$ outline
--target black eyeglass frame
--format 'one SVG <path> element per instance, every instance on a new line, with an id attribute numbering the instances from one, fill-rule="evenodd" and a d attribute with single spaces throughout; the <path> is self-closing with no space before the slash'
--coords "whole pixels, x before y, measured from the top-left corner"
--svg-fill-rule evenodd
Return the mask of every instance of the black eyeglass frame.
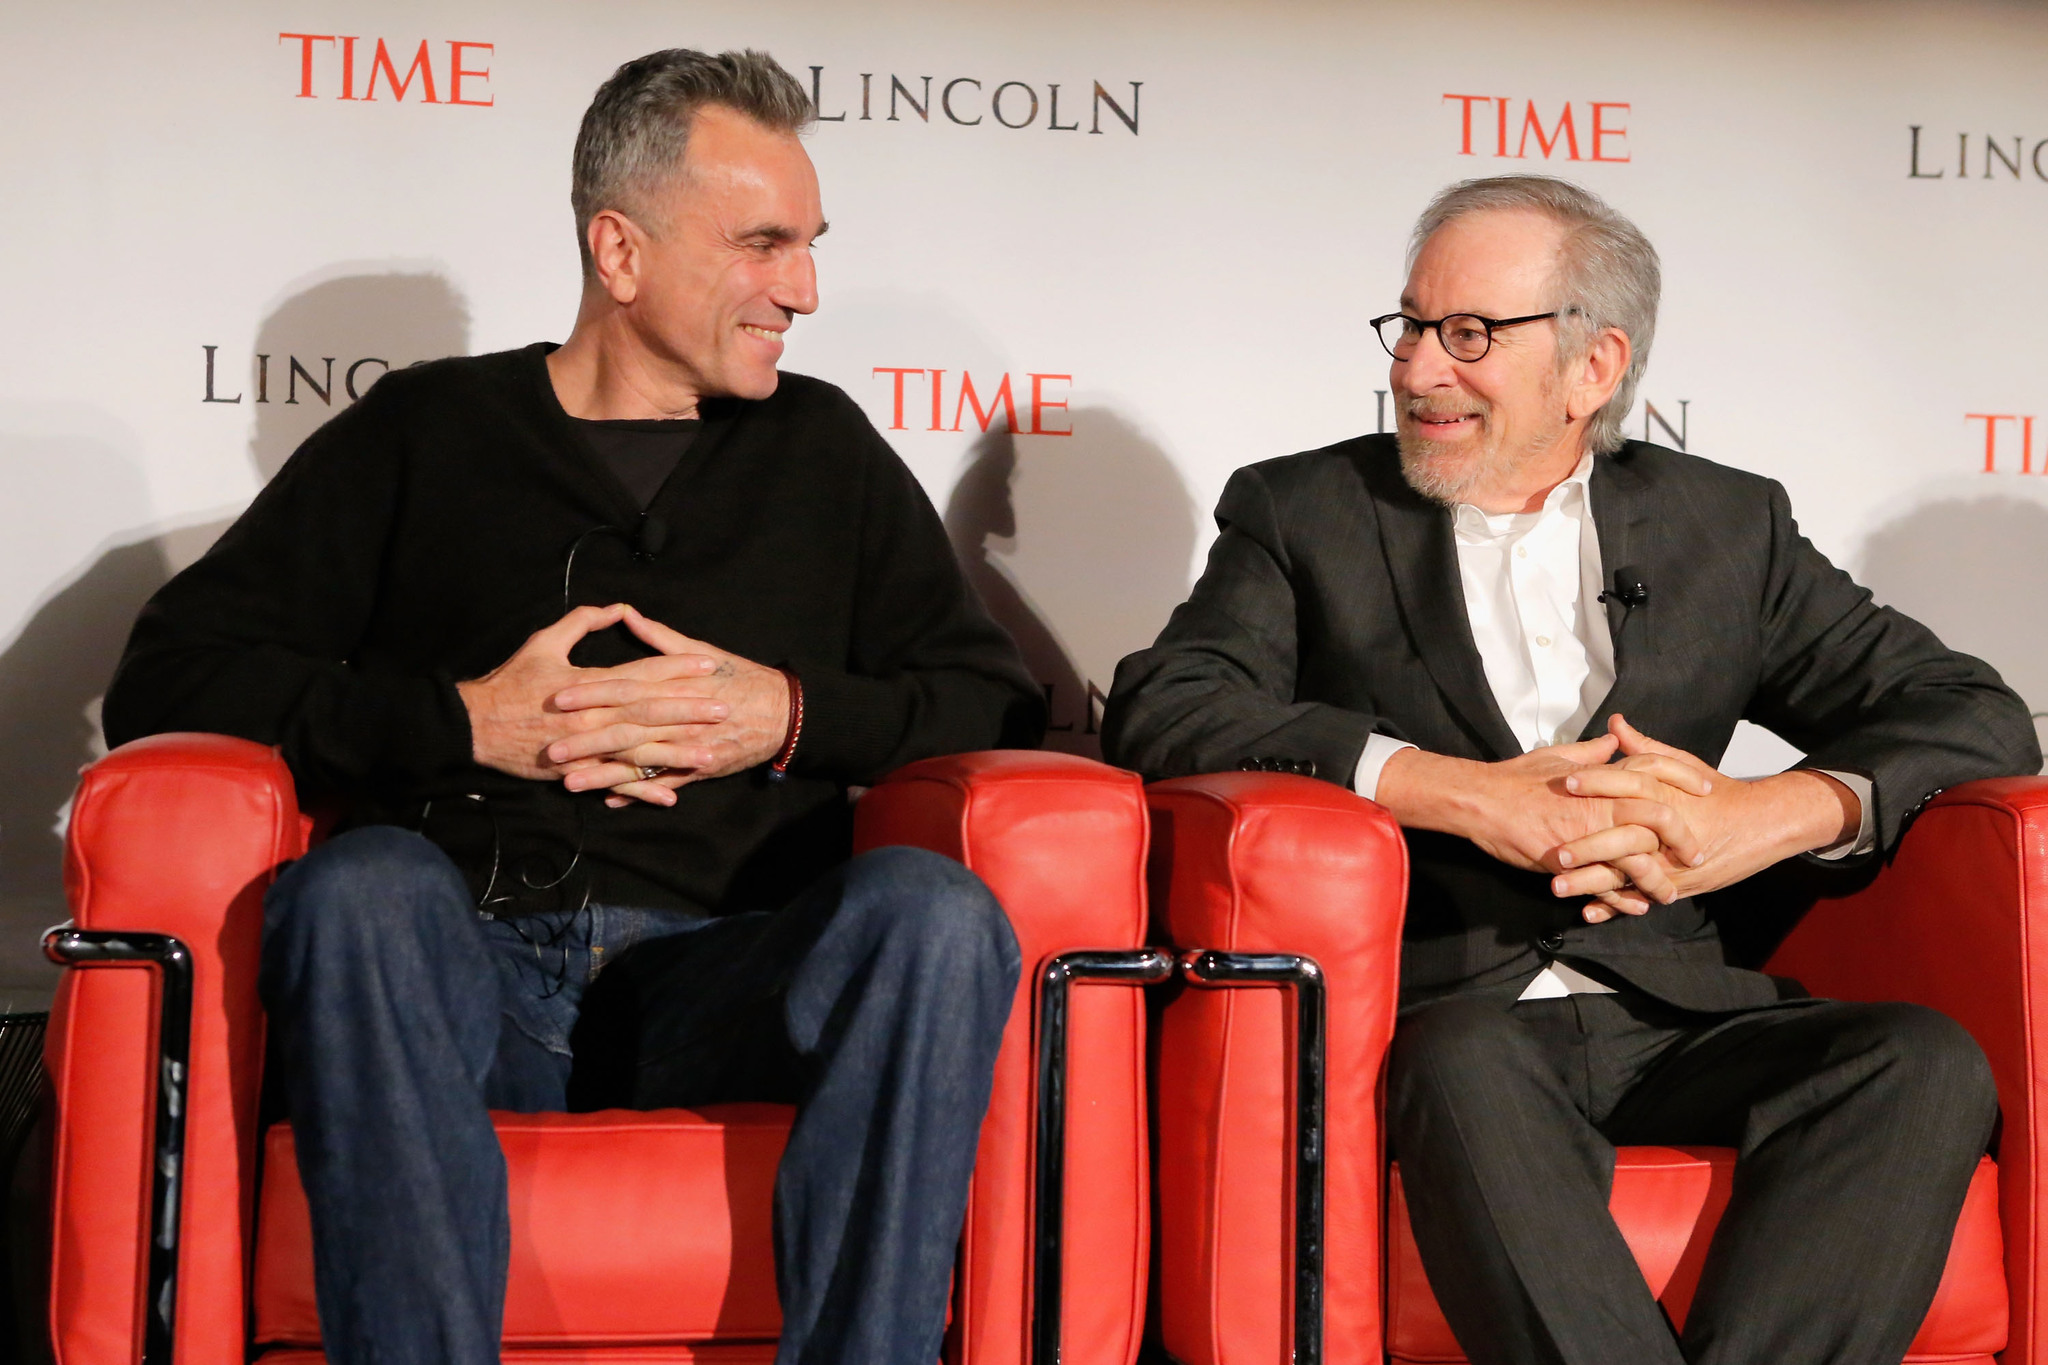
<path id="1" fill-rule="evenodd" d="M 1432 321 L 1418 318 L 1397 311 L 1371 320 L 1369 324 L 1385 350 L 1394 360 L 1403 360 L 1381 330 L 1385 323 L 1398 319 L 1414 324 L 1418 330 L 1417 348 L 1422 335 L 1434 330 L 1446 354 L 1462 363 L 1476 363 L 1490 354 L 1496 330 L 1537 321 L 1561 317 L 1568 310 L 1560 309 L 1544 313 L 1504 319 L 1492 319 L 1472 313 L 1454 313 Z M 1481 322 L 1486 334 L 1486 347 L 1476 356 L 1468 358 L 1456 354 L 1443 342 L 1442 325 L 1460 317 Z"/>

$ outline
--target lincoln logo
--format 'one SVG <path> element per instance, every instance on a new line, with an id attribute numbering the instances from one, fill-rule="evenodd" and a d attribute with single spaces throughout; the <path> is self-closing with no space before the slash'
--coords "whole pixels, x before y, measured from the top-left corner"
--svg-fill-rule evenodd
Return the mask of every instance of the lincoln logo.
<path id="1" fill-rule="evenodd" d="M 365 356 L 344 361 L 332 356 L 305 359 L 292 355 L 255 354 L 251 382 L 237 385 L 231 377 L 217 372 L 217 345 L 204 345 L 204 403 L 240 404 L 246 396 L 254 403 L 309 404 L 315 402 L 332 407 L 337 396 L 349 402 L 360 398 L 373 382 L 394 365 L 385 359 Z M 235 384 L 235 392 L 227 392 L 228 385 Z"/>
<path id="2" fill-rule="evenodd" d="M 1006 432 L 1021 435 L 1071 436 L 1067 399 L 1052 397 L 1054 385 L 1061 394 L 1070 391 L 1072 375 L 1048 373 L 1002 374 L 978 380 L 966 370 L 952 371 L 942 368 L 874 367 L 874 377 L 891 377 L 891 418 L 888 430 L 922 430 L 932 432 L 964 432 L 967 419 L 973 421 L 972 431 L 987 432 L 1000 414 Z"/>
<path id="3" fill-rule="evenodd" d="M 1965 413 L 1965 421 L 1983 422 L 1984 458 L 1981 472 L 1989 474 L 2000 472 L 2001 467 L 2023 474 L 2035 474 L 2034 441 L 2035 416 L 2018 414 Z M 2043 449 L 2040 472 L 2048 475 L 2048 449 Z"/>
<path id="4" fill-rule="evenodd" d="M 384 38 L 366 39 L 359 36 L 279 33 L 278 44 L 297 43 L 298 71 L 297 99 L 332 97 L 343 101 L 380 102 L 379 90 L 391 102 L 407 102 L 491 107 L 495 97 L 489 91 L 492 43 L 448 40 L 438 74 L 430 40 L 422 39 L 408 57 L 402 41 L 394 50 Z"/>
<path id="5" fill-rule="evenodd" d="M 821 123 L 868 122 L 934 124 L 1019 130 L 1036 126 L 1051 131 L 1082 131 L 1097 135 L 1121 130 L 1135 137 L 1140 131 L 1140 80 L 1106 86 L 1102 81 L 1034 83 L 1015 79 L 996 80 L 973 76 L 907 76 L 863 72 L 854 77 L 828 75 L 825 66 L 810 66 L 813 103 Z"/>
<path id="6" fill-rule="evenodd" d="M 1678 420 L 1675 426 L 1664 412 L 1660 411 L 1655 404 L 1645 400 L 1642 406 L 1643 432 L 1641 439 L 1647 442 L 1657 439 L 1660 429 L 1662 442 L 1681 452 L 1687 451 L 1689 435 L 1689 400 L 1678 399 Z M 1381 434 L 1388 432 L 1390 390 L 1375 390 L 1377 421 L 1376 431 Z"/>
<path id="7" fill-rule="evenodd" d="M 1460 156 L 1490 155 L 1496 158 L 1527 159 L 1532 142 L 1541 158 L 1548 161 L 1561 152 L 1564 160 L 1624 163 L 1632 159 L 1627 145 L 1629 102 L 1565 102 L 1555 115 L 1543 115 L 1535 101 L 1502 96 L 1445 93 L 1441 100 L 1460 105 Z"/>
<path id="8" fill-rule="evenodd" d="M 2019 134 L 2006 137 L 1958 132 L 1952 145 L 1942 133 L 1924 137 L 1922 125 L 1909 125 L 1909 179 L 1949 179 L 2021 180 L 2027 168 L 2037 180 L 2048 181 L 2048 158 L 2044 158 L 2044 150 L 2048 150 L 2048 138 L 2034 140 L 2029 148 L 2027 138 Z"/>

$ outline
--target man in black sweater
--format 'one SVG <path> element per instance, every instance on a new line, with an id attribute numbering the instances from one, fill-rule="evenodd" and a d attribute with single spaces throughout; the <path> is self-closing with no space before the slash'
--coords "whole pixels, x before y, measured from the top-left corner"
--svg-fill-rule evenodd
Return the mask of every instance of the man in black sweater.
<path id="1" fill-rule="evenodd" d="M 797 137 L 812 115 L 801 87 L 765 55 L 666 51 L 626 64 L 598 92 L 577 138 L 573 197 L 585 268 L 581 308 L 568 342 L 399 371 L 315 434 L 207 556 L 167 585 L 143 611 L 104 706 L 110 743 L 165 730 L 213 730 L 280 745 L 306 798 L 343 809 L 343 830 L 284 873 L 268 900 L 261 981 L 313 1219 L 324 1349 L 334 1363 L 496 1362 L 509 1246 L 505 1164 L 486 1112 L 782 1099 L 800 1107 L 778 1180 L 783 1363 L 934 1360 L 978 1132 L 1020 962 L 1014 936 L 986 887 L 954 862 L 907 849 L 850 860 L 848 790 L 919 756 L 1035 742 L 1044 721 L 1039 693 L 956 569 L 939 521 L 911 475 L 843 392 L 776 369 L 786 327 L 817 304 L 811 245 L 824 228 L 815 173 Z"/>

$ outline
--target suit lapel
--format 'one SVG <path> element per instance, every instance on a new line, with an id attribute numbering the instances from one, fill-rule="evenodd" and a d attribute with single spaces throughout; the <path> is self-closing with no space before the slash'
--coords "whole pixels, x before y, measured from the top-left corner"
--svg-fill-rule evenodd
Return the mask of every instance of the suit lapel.
<path id="1" fill-rule="evenodd" d="M 1514 756 L 1522 752 L 1495 700 L 1474 641 L 1465 604 L 1449 511 L 1414 494 L 1403 482 L 1397 489 L 1386 489 L 1375 499 L 1381 527 L 1381 545 L 1411 641 L 1444 697 L 1465 727 L 1499 759 Z"/>
<path id="2" fill-rule="evenodd" d="M 1621 455 L 1596 457 L 1589 478 L 1589 493 L 1601 554 L 1603 588 L 1613 583 L 1616 570 L 1626 567 L 1640 571 L 1647 582 L 1655 583 L 1658 539 L 1655 533 L 1652 491 L 1647 480 L 1626 460 L 1626 446 Z M 1650 604 L 1631 608 L 1610 597 L 1605 606 L 1614 649 L 1615 681 L 1583 731 L 1582 738 L 1604 734 L 1609 716 L 1619 710 L 1626 714 L 1630 700 L 1642 689 L 1655 657 Z"/>

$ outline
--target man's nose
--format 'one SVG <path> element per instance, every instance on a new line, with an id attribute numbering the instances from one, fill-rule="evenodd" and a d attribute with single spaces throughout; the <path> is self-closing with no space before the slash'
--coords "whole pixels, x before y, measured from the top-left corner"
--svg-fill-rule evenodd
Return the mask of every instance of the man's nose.
<path id="1" fill-rule="evenodd" d="M 811 250 L 806 247 L 791 251 L 770 295 L 771 302 L 795 314 L 811 314 L 818 307 L 818 293 L 815 263 Z"/>
<path id="2" fill-rule="evenodd" d="M 1454 387 L 1458 381 L 1458 362 L 1444 349 L 1438 330 L 1431 328 L 1423 332 L 1412 355 L 1406 361 L 1396 361 L 1395 371 L 1405 370 L 1405 374 L 1397 375 L 1394 381 L 1397 387 L 1404 387 L 1410 392 L 1419 393 L 1442 387 Z"/>

